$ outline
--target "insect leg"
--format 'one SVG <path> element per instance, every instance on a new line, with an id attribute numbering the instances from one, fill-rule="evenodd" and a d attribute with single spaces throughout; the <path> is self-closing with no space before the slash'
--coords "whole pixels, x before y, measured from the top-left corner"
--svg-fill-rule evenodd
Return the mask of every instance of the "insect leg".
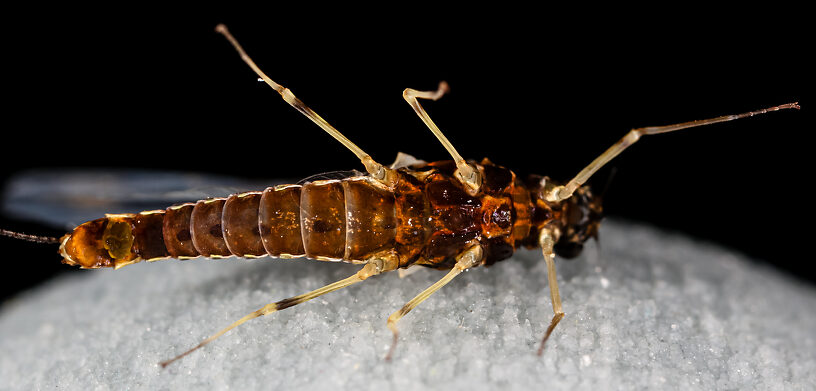
<path id="1" fill-rule="evenodd" d="M 457 166 L 455 176 L 474 194 L 478 192 L 481 185 L 481 178 L 479 172 L 465 161 L 431 119 L 427 113 L 418 102 L 418 99 L 428 99 L 436 101 L 449 91 L 449 87 L 447 83 L 442 80 L 437 91 L 420 91 L 409 88 L 405 89 L 403 93 L 404 98 L 451 155 Z"/>
<path id="2" fill-rule="evenodd" d="M 460 253 L 457 257 L 457 262 L 453 268 L 441 279 L 409 301 L 399 310 L 390 315 L 387 321 L 387 325 L 393 334 L 393 341 L 385 360 L 390 361 L 398 341 L 398 335 L 397 322 L 414 308 L 429 297 L 432 294 L 448 283 L 463 271 L 480 263 L 483 259 L 483 251 L 480 245 L 477 244 Z"/>
<path id="3" fill-rule="evenodd" d="M 555 266 L 553 249 L 554 243 L 554 239 L 551 231 L 544 228 L 539 236 L 539 242 L 546 262 L 547 268 L 548 279 L 554 316 L 543 338 L 537 353 L 540 356 L 543 352 L 547 340 L 558 323 L 562 320 L 565 315 L 562 309 L 560 295 L 557 283 L 557 278 Z"/>
<path id="4" fill-rule="evenodd" d="M 275 82 L 262 71 L 246 53 L 242 47 L 223 24 L 219 24 L 216 28 L 217 32 L 223 34 L 240 55 L 242 59 L 260 78 L 281 95 L 285 101 L 319 126 L 356 155 L 362 162 L 369 174 L 379 180 L 384 181 L 393 179 L 393 175 L 388 179 L 391 170 L 375 161 L 366 153 L 348 139 L 321 117 L 307 106 L 293 94 L 290 90 Z"/>
<path id="5" fill-rule="evenodd" d="M 313 291 L 269 304 L 247 315 L 213 335 L 209 337 L 199 344 L 191 349 L 173 358 L 159 363 L 163 368 L 211 342 L 230 330 L 240 325 L 249 320 L 256 318 L 300 304 L 322 295 L 348 286 L 362 281 L 372 276 L 379 274 L 381 270 L 375 263 L 368 263 L 359 272 L 345 279 L 333 283 Z"/>
<path id="6" fill-rule="evenodd" d="M 583 184 L 599 169 L 632 144 L 639 140 L 640 136 L 671 132 L 683 129 L 729 121 L 780 110 L 793 108 L 800 109 L 797 102 L 782 105 L 735 115 L 729 115 L 713 118 L 663 126 L 636 128 L 627 133 L 624 137 L 607 150 L 592 162 L 571 180 L 567 185 L 555 187 L 548 198 L 552 201 L 560 201 L 569 198 L 577 188 Z"/>

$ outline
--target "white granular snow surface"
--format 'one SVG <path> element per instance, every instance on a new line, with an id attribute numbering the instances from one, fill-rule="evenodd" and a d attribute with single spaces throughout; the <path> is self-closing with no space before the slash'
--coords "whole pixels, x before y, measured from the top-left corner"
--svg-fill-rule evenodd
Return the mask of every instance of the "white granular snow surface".
<path id="1" fill-rule="evenodd" d="M 641 226 L 606 221 L 601 233 L 601 248 L 590 244 L 580 259 L 557 262 L 566 317 L 556 329 L 542 358 L 534 354 L 552 315 L 545 265 L 538 251 L 519 251 L 515 257 L 491 267 L 467 271 L 400 321 L 401 337 L 392 363 L 383 360 L 392 338 L 384 320 L 394 311 L 444 274 L 427 268 L 405 278 L 389 273 L 274 314 L 250 321 L 164 370 L 156 364 L 189 348 L 236 319 L 268 303 L 305 292 L 355 273 L 358 266 L 302 260 L 204 260 L 143 263 L 116 270 L 92 271 L 54 280 L 5 304 L 0 315 L 0 390 L 61 389 L 75 390 L 166 389 L 446 390 L 517 389 L 722 389 L 811 390 L 816 388 L 816 289 L 718 247 Z"/>

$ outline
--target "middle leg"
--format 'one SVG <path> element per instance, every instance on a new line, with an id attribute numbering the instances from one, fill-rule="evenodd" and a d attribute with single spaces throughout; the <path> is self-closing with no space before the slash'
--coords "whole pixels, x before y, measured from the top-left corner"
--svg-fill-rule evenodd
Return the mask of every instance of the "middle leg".
<path id="1" fill-rule="evenodd" d="M 461 181 L 472 195 L 478 193 L 481 185 L 481 177 L 478 171 L 464 160 L 446 137 L 431 119 L 423 107 L 419 104 L 418 99 L 428 99 L 436 101 L 449 91 L 449 87 L 447 83 L 442 80 L 437 91 L 420 91 L 409 88 L 404 90 L 403 97 L 407 101 L 422 120 L 452 156 L 457 167 L 455 175 L 459 181 Z"/>
<path id="2" fill-rule="evenodd" d="M 467 249 L 457 256 L 457 261 L 454 267 L 441 279 L 415 297 L 407 303 L 399 310 L 390 315 L 387 321 L 388 328 L 393 332 L 393 339 L 391 347 L 385 359 L 390 361 L 398 341 L 398 335 L 397 322 L 414 308 L 435 292 L 451 281 L 464 270 L 477 265 L 483 261 L 483 251 L 480 245 L 476 244 Z"/>

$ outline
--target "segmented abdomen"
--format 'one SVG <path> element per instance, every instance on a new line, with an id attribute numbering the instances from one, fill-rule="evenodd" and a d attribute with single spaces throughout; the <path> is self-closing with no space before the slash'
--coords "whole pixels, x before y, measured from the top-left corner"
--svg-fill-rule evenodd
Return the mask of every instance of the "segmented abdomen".
<path id="1" fill-rule="evenodd" d="M 264 191 L 243 193 L 174 206 L 166 209 L 132 214 L 111 215 L 81 225 L 63 239 L 61 250 L 66 262 L 86 268 L 119 267 L 139 261 L 171 257 L 184 259 L 202 256 L 219 258 L 228 256 L 255 257 L 267 255 L 284 258 L 307 257 L 320 260 L 362 262 L 370 255 L 396 248 L 397 222 L 394 193 L 368 177 L 360 176 L 339 180 L 316 181 L 303 185 L 281 185 L 268 188 Z"/>
<path id="2" fill-rule="evenodd" d="M 384 247 L 393 247 L 396 227 L 393 193 L 380 188 L 367 177 L 355 177 L 344 180 L 317 181 L 303 185 L 282 185 L 268 188 L 264 191 L 236 194 L 224 199 L 211 199 L 168 209 L 179 213 L 165 215 L 164 228 L 165 242 L 169 255 L 174 257 L 203 255 L 209 257 L 237 256 L 244 257 L 256 257 L 266 255 L 283 258 L 306 257 L 322 260 L 358 260 Z M 185 229 L 190 231 L 190 240 L 176 240 L 184 234 Z M 189 254 L 189 249 L 194 249 L 198 254 Z"/>

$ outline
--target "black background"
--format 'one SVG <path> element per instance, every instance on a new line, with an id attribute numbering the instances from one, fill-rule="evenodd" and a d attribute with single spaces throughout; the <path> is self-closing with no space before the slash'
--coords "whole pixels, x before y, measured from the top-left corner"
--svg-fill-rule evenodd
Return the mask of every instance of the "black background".
<path id="1" fill-rule="evenodd" d="M 224 22 L 268 75 L 294 92 L 303 101 L 381 163 L 390 163 L 399 150 L 429 161 L 449 158 L 444 150 L 400 96 L 404 88 L 435 89 L 439 80 L 447 80 L 453 91 L 439 102 L 422 103 L 465 158 L 488 158 L 521 174 L 538 173 L 566 181 L 633 127 L 669 124 L 800 101 L 802 109 L 643 139 L 610 164 L 618 169 L 604 203 L 608 215 L 647 223 L 727 246 L 813 283 L 811 190 L 812 122 L 812 65 L 805 58 L 812 49 L 796 8 L 750 15 L 663 11 L 624 18 L 598 10 L 512 9 L 440 10 L 432 7 L 390 11 L 376 8 L 286 10 L 269 6 L 242 10 L 90 9 L 8 11 L 3 26 L 3 126 L 0 180 L 24 169 L 56 167 L 129 167 L 214 173 L 253 178 L 304 177 L 329 170 L 363 169 L 355 157 L 283 101 L 251 72 L 213 27 Z M 61 265 L 53 247 L 0 239 L 4 297 L 57 273 L 80 272 Z M 63 232 L 4 217 L 1 226 L 34 233 L 59 235 Z M 608 166 L 589 182 L 603 188 L 610 171 Z"/>

